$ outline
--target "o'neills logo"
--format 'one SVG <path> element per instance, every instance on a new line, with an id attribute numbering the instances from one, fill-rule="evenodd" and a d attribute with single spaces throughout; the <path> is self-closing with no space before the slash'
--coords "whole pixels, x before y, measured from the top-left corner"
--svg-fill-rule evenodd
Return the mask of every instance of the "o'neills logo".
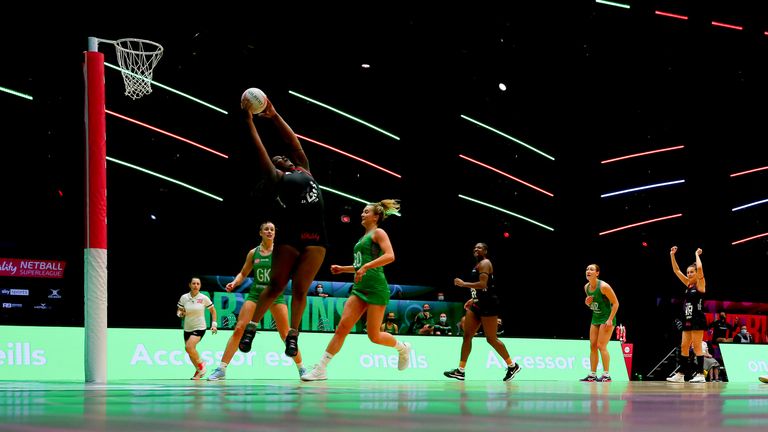
<path id="1" fill-rule="evenodd" d="M 66 265 L 66 261 L 41 260 L 6 258 L 0 258 L 0 276 L 8 276 L 38 278 L 63 278 Z"/>
<path id="2" fill-rule="evenodd" d="M 319 234 L 315 233 L 309 233 L 303 232 L 305 233 L 301 233 L 300 239 L 303 240 L 311 240 L 318 241 L 321 239 L 320 238 Z"/>
<path id="3" fill-rule="evenodd" d="M 48 362 L 45 356 L 45 351 L 40 349 L 36 350 L 33 350 L 30 343 L 26 342 L 8 342 L 5 349 L 0 349 L 0 366 L 39 366 L 44 365 Z"/>

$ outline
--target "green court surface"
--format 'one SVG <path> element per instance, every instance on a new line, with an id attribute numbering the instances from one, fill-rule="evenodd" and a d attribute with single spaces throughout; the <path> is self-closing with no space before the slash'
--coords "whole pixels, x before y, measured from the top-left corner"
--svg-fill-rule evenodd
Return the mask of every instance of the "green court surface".
<path id="1" fill-rule="evenodd" d="M 249 380 L 231 379 L 219 382 L 180 380 L 113 381 L 106 384 L 54 381 L 0 381 L 0 409 L 3 419 L 0 429 L 14 431 L 72 431 L 76 430 L 145 431 L 219 431 L 243 430 L 330 431 L 379 430 L 392 432 L 407 430 L 430 431 L 581 430 L 679 431 L 684 430 L 768 430 L 768 383 L 740 383 L 673 384 L 661 381 L 594 383 L 574 381 L 526 381 L 521 374 L 511 382 L 493 381 L 389 381 L 337 380 L 303 383 L 296 380 Z"/>

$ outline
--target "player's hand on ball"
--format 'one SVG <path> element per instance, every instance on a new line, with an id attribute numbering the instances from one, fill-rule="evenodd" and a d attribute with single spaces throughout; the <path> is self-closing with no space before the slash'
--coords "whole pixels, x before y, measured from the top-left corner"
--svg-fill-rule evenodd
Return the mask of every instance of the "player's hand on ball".
<path id="1" fill-rule="evenodd" d="M 269 99 L 267 99 L 265 108 L 261 112 L 257 114 L 257 116 L 267 118 L 272 118 L 276 115 L 276 111 L 274 107 Z"/>

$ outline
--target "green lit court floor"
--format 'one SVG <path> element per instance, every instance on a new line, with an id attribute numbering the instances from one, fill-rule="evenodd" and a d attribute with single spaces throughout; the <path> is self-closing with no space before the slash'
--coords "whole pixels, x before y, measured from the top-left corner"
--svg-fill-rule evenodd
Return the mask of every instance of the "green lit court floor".
<path id="1" fill-rule="evenodd" d="M 14 431 L 58 431 L 79 430 L 141 431 L 160 430 L 169 432 L 197 430 L 214 431 L 255 430 L 329 431 L 378 430 L 393 432 L 408 430 L 428 431 L 543 430 L 624 430 L 637 431 L 768 430 L 768 383 L 734 383 L 674 384 L 665 382 L 591 383 L 552 381 L 460 382 L 447 379 L 443 381 L 390 382 L 332 381 L 302 383 L 297 381 L 233 380 L 218 382 L 178 380 L 115 382 L 102 385 L 67 382 L 20 382 L 0 381 L 0 411 L 4 418 L 0 429 Z"/>

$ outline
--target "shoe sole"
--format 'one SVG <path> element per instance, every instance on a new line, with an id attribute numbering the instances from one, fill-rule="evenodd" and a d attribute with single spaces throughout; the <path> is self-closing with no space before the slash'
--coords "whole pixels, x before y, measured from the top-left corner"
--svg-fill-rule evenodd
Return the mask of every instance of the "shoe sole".
<path id="1" fill-rule="evenodd" d="M 327 377 L 323 378 L 311 379 L 307 379 L 303 377 L 300 377 L 301 381 L 306 382 L 324 381 L 327 380 Z"/>
<path id="2" fill-rule="evenodd" d="M 305 382 L 320 381 L 327 380 L 327 375 L 323 377 L 315 378 L 311 378 L 307 376 L 311 373 L 309 372 L 305 373 L 307 374 L 301 376 L 300 379 L 300 380 Z"/>
<path id="3" fill-rule="evenodd" d="M 462 377 L 445 373 L 444 372 L 444 376 L 451 378 L 458 379 L 456 380 L 464 381 L 465 379 L 466 378 Z"/>

